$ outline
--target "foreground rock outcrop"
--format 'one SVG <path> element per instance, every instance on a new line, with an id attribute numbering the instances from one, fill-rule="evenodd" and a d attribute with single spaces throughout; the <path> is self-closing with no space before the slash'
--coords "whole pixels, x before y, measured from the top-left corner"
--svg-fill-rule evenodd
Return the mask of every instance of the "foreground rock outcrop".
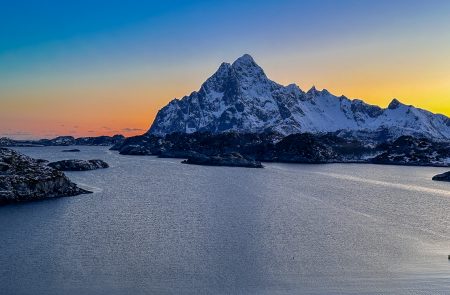
<path id="1" fill-rule="evenodd" d="M 40 200 L 50 198 L 62 197 L 90 193 L 90 192 L 80 188 L 74 183 L 69 180 L 62 172 L 54 169 L 45 165 L 40 161 L 34 159 L 19 153 L 10 149 L 0 148 L 0 205 L 11 203 Z"/>
<path id="2" fill-rule="evenodd" d="M 439 174 L 437 175 L 432 178 L 432 180 L 437 181 L 443 181 L 450 182 L 450 171 L 445 173 Z"/>
<path id="3" fill-rule="evenodd" d="M 246 158 L 238 153 L 232 153 L 209 156 L 202 154 L 196 154 L 189 156 L 187 160 L 186 160 L 181 163 L 198 165 L 217 166 L 241 167 L 254 168 L 263 168 L 263 165 L 258 161 Z"/>
<path id="4" fill-rule="evenodd" d="M 91 170 L 108 168 L 109 166 L 107 163 L 101 160 L 96 159 L 94 160 L 63 160 L 49 163 L 48 166 L 61 171 L 86 171 Z"/>

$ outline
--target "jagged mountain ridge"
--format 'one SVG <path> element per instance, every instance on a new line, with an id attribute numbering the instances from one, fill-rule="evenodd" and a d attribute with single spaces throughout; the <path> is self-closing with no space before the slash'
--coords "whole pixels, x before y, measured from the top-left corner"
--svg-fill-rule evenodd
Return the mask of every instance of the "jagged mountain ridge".
<path id="1" fill-rule="evenodd" d="M 180 99 L 175 99 L 159 111 L 148 133 L 156 135 L 163 135 L 175 132 L 190 133 L 197 131 L 223 132 L 230 131 L 257 133 L 268 131 L 276 132 L 286 135 L 305 132 L 317 133 L 338 131 L 343 130 L 347 132 L 375 132 L 386 129 L 393 138 L 403 135 L 415 135 L 438 139 L 450 139 L 450 121 L 448 117 L 410 106 L 405 105 L 394 99 L 386 109 L 365 103 L 359 99 L 351 100 L 344 96 L 337 97 L 326 90 L 320 91 L 313 87 L 305 93 L 295 84 L 284 86 L 270 80 L 249 54 L 239 57 L 233 64 L 222 63 L 217 71 L 203 83 L 200 90 Z"/>

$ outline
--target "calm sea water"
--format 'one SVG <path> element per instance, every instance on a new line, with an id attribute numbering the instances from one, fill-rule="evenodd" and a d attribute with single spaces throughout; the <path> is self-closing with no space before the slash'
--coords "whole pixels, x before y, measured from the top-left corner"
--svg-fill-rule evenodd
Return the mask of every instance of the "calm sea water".
<path id="1" fill-rule="evenodd" d="M 450 294 L 450 263 L 446 257 L 450 252 L 450 183 L 431 182 L 430 177 L 446 169 L 364 165 L 323 165 L 267 164 L 265 169 L 254 169 L 182 165 L 178 159 L 159 159 L 154 157 L 121 156 L 103 147 L 81 147 L 82 153 L 61 153 L 62 147 L 16 149 L 31 156 L 51 160 L 74 158 L 99 158 L 109 162 L 111 169 L 66 173 L 72 180 L 95 191 L 95 194 L 0 207 L 0 294 Z"/>

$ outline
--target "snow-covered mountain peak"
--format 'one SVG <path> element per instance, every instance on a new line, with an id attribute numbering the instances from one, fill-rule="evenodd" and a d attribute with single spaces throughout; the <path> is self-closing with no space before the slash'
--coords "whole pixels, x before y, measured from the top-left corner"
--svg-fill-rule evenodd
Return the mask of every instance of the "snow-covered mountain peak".
<path id="1" fill-rule="evenodd" d="M 305 94 L 308 99 L 312 99 L 320 97 L 334 96 L 326 89 L 320 90 L 317 89 L 316 86 L 312 86 Z"/>
<path id="2" fill-rule="evenodd" d="M 254 60 L 249 54 L 245 54 L 232 63 L 231 68 L 233 76 L 239 81 L 244 90 L 252 86 L 257 86 L 268 85 L 272 83 L 267 77 L 263 70 Z"/>
<path id="3" fill-rule="evenodd" d="M 234 61 L 232 65 L 237 67 L 238 66 L 243 66 L 250 67 L 255 66 L 259 67 L 256 63 L 252 56 L 248 54 L 244 54 L 244 55 L 238 58 Z"/>
<path id="4" fill-rule="evenodd" d="M 337 97 L 325 89 L 320 91 L 314 86 L 305 93 L 295 84 L 283 86 L 268 79 L 263 70 L 248 53 L 232 63 L 222 63 L 216 72 L 202 84 L 201 89 L 179 100 L 173 100 L 158 113 L 149 132 L 153 134 L 160 135 L 176 132 L 188 133 L 198 131 L 222 132 L 226 131 L 247 132 L 256 132 L 275 131 L 285 135 L 303 132 L 333 132 L 337 131 L 375 133 L 385 129 L 393 137 L 404 135 L 418 135 L 444 139 L 450 139 L 450 119 L 442 115 L 436 115 L 427 111 L 403 104 L 394 98 L 387 109 L 367 104 L 361 100 L 351 100 L 344 96 Z"/>
<path id="5" fill-rule="evenodd" d="M 231 64 L 226 62 L 223 62 L 219 67 L 217 71 L 216 70 L 216 74 L 222 74 L 228 72 L 231 67 Z"/>
<path id="6" fill-rule="evenodd" d="M 321 94 L 321 92 L 313 85 L 306 93 L 308 96 L 313 97 L 320 96 Z"/>
<path id="7" fill-rule="evenodd" d="M 288 85 L 284 88 L 288 91 L 298 96 L 304 95 L 305 94 L 299 87 L 299 86 L 293 83 Z"/>
<path id="8" fill-rule="evenodd" d="M 406 106 L 397 99 L 395 98 L 394 97 L 388 106 L 388 109 L 396 109 L 401 106 Z"/>
<path id="9" fill-rule="evenodd" d="M 321 95 L 331 95 L 331 93 L 326 89 L 324 89 L 321 91 Z"/>

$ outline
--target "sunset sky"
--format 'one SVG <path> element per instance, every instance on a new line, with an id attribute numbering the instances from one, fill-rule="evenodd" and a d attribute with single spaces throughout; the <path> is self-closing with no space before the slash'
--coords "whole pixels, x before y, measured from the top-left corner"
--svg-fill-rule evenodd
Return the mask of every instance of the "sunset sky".
<path id="1" fill-rule="evenodd" d="M 0 0 L 0 137 L 27 138 L 53 137 L 57 135 L 89 136 L 121 133 L 127 136 L 143 133 L 149 128 L 157 111 L 173 98 L 179 98 L 198 89 L 203 81 L 214 72 L 222 61 L 231 62 L 244 53 L 251 54 L 272 80 L 284 84 L 296 83 L 305 91 L 313 85 L 320 89 L 325 88 L 337 95 L 341 94 L 385 107 L 394 96 L 405 103 L 450 116 L 450 1 L 401 1 L 344 0 L 324 1 L 233 1 L 135 1 L 131 0 L 89 1 L 12 1 Z"/>

